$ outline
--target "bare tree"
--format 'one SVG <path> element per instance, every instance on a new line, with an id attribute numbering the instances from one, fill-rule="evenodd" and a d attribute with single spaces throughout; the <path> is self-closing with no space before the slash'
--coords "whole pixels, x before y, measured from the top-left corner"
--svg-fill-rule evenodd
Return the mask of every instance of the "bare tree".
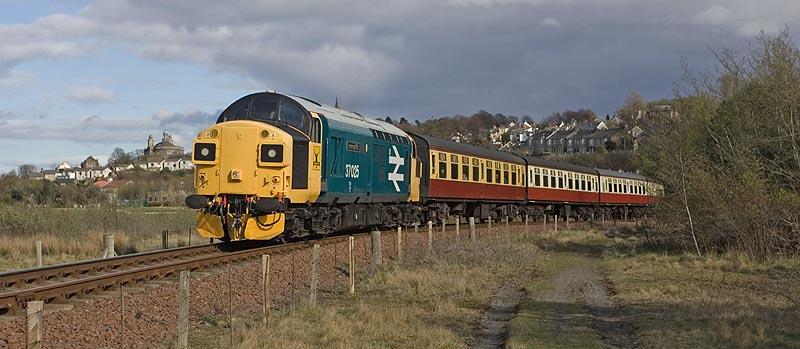
<path id="1" fill-rule="evenodd" d="M 29 164 L 25 164 L 18 167 L 18 175 L 20 178 L 27 179 L 31 177 L 37 171 L 37 167 L 35 165 Z"/>

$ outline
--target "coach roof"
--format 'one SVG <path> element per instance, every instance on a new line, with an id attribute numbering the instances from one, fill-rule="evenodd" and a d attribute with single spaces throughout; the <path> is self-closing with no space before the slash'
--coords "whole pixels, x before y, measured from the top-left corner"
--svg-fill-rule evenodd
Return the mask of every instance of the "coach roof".
<path id="1" fill-rule="evenodd" d="M 620 178 L 638 180 L 645 181 L 649 180 L 646 177 L 641 175 L 627 172 L 615 171 L 602 169 L 598 169 L 599 174 L 602 176 Z"/>
<path id="2" fill-rule="evenodd" d="M 432 149 L 455 153 L 461 155 L 473 156 L 519 164 L 525 164 L 522 158 L 516 154 L 488 149 L 480 147 L 441 139 L 429 136 L 414 133 L 414 135 L 425 140 Z"/>
<path id="3" fill-rule="evenodd" d="M 525 158 L 529 166 L 533 166 L 549 168 L 562 170 L 589 174 L 593 175 L 597 175 L 597 171 L 593 168 L 582 166 L 559 162 L 545 159 L 537 157 L 526 156 Z"/>

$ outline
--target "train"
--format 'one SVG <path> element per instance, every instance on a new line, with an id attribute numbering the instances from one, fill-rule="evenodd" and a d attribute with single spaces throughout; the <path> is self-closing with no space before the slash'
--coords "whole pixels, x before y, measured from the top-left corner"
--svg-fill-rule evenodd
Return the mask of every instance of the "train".
<path id="1" fill-rule="evenodd" d="M 430 221 L 443 225 L 457 217 L 474 217 L 477 222 L 505 219 L 513 220 L 526 215 L 536 220 L 549 214 L 568 219 L 583 220 L 644 215 L 657 201 L 662 187 L 642 175 L 567 164 L 539 158 L 483 148 L 405 131 L 392 124 L 294 95 L 265 91 L 242 96 L 221 112 L 215 124 L 199 132 L 192 144 L 192 160 L 195 166 L 194 192 L 184 200 L 188 207 L 197 210 L 197 233 L 203 237 L 225 241 L 299 238 L 351 230 L 412 225 Z"/>

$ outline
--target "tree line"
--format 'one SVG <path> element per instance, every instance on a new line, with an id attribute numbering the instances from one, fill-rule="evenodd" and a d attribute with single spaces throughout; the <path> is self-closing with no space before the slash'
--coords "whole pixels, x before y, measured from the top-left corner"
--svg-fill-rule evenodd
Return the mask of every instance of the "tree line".
<path id="1" fill-rule="evenodd" d="M 713 51 L 721 68 L 718 74 L 685 70 L 679 102 L 684 113 L 678 118 L 664 117 L 656 121 L 648 141 L 642 147 L 641 160 L 646 173 L 665 186 L 664 196 L 657 208 L 659 228 L 657 237 L 678 243 L 698 254 L 734 251 L 758 258 L 786 255 L 796 256 L 800 250 L 800 118 L 800 53 L 788 30 L 784 29 L 776 36 L 762 35 L 753 42 L 749 51 L 739 52 L 728 49 Z"/>

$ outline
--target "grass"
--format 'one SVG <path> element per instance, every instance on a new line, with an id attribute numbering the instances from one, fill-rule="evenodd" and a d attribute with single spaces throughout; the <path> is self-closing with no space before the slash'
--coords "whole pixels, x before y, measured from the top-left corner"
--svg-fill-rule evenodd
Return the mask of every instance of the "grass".
<path id="1" fill-rule="evenodd" d="M 4 239 L 0 247 L 0 271 L 17 269 L 35 266 L 35 241 L 41 240 L 43 248 L 43 263 L 47 265 L 100 257 L 103 247 L 103 237 L 105 233 L 114 234 L 117 253 L 132 253 L 161 248 L 161 230 L 171 230 L 170 243 L 172 247 L 188 244 L 188 229 L 194 225 L 194 212 L 188 209 L 178 208 L 122 208 L 116 209 L 108 207 L 82 208 L 44 208 L 0 207 L 0 238 Z M 201 239 L 196 235 L 192 237 L 193 243 L 202 243 Z"/>
<path id="2" fill-rule="evenodd" d="M 383 267 L 370 279 L 359 273 L 355 296 L 340 292 L 326 293 L 318 306 L 302 304 L 290 311 L 285 310 L 274 313 L 267 326 L 254 319 L 246 320 L 239 327 L 250 328 L 237 338 L 238 348 L 465 348 L 477 332 L 480 317 L 497 288 L 508 280 L 518 275 L 536 275 L 543 255 L 533 243 L 533 236 L 519 236 L 511 241 L 495 239 L 473 243 L 464 243 L 461 248 L 450 249 L 430 257 L 420 256 L 408 258 L 404 264 L 390 264 Z M 219 340 L 220 326 L 204 326 L 193 331 L 190 340 L 197 347 L 212 347 L 227 346 L 227 338 Z"/>
<path id="3" fill-rule="evenodd" d="M 800 347 L 800 316 L 796 302 L 800 301 L 800 262 L 795 258 L 784 258 L 767 261 L 756 261 L 735 254 L 699 256 L 654 248 L 647 245 L 639 233 L 632 231 L 610 233 L 595 231 L 547 233 L 541 236 L 541 246 L 552 253 L 564 256 L 579 254 L 599 257 L 618 304 L 623 304 L 622 313 L 638 327 L 640 343 L 643 347 L 661 348 L 666 347 Z"/>
<path id="4" fill-rule="evenodd" d="M 519 311 L 509 324 L 509 330 L 510 336 L 506 344 L 508 349 L 541 348 L 604 348 L 601 340 L 590 326 L 586 317 L 578 315 L 583 312 L 582 306 L 578 304 L 553 303 L 539 300 L 537 296 L 549 289 L 551 279 L 560 271 L 585 262 L 585 258 L 579 254 L 571 253 L 547 253 L 541 267 L 542 274 L 536 278 L 527 280 L 525 286 L 528 291 L 528 296 L 521 302 Z M 567 313 L 563 320 L 556 318 Z"/>

